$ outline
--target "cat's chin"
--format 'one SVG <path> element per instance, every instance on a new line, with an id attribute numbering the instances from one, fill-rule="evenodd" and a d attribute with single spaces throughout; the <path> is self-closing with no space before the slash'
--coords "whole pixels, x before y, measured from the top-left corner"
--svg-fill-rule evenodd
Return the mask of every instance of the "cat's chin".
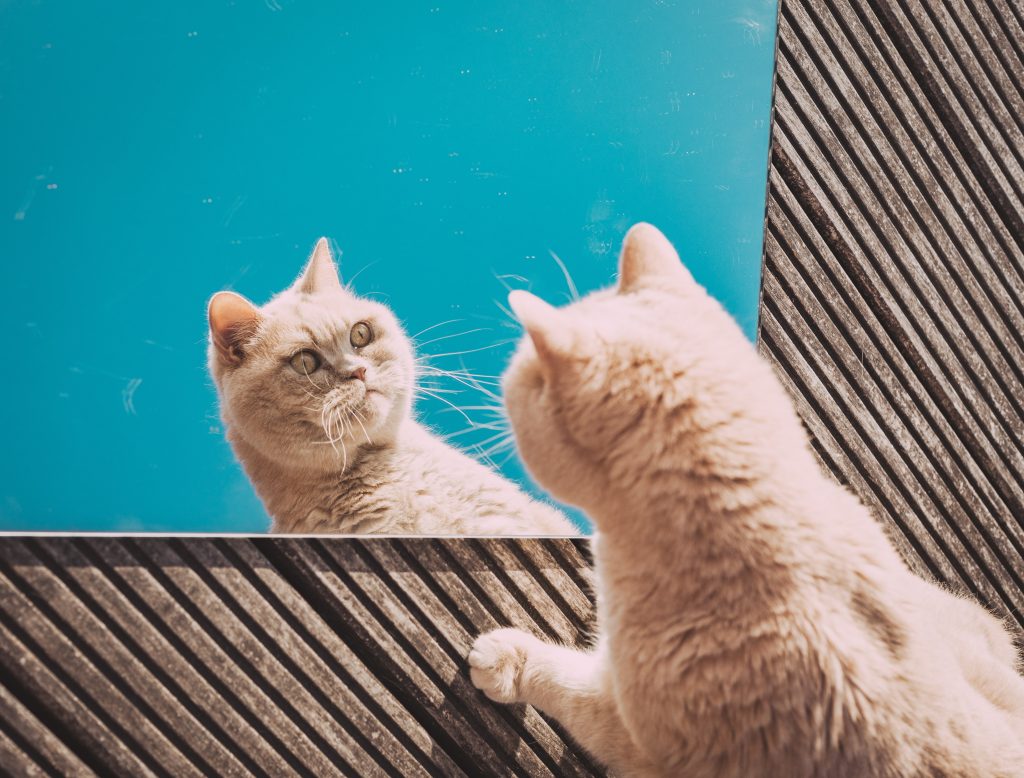
<path id="1" fill-rule="evenodd" d="M 396 406 L 392 398 L 380 390 L 372 388 L 368 388 L 363 398 L 349 409 L 349 425 L 353 436 L 359 444 L 366 442 L 372 444 L 387 443 L 393 436 Z M 366 440 L 361 436 L 365 435 Z"/>

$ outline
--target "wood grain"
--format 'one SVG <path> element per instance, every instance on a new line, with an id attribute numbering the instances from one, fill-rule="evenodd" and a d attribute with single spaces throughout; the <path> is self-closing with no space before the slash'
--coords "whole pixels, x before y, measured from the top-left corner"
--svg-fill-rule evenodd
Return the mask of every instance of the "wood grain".
<path id="1" fill-rule="evenodd" d="M 584 646 L 591 627 L 590 572 L 584 540 L 499 539 L 228 537 L 217 538 L 5 537 L 0 544 L 0 769 L 14 774 L 189 775 L 600 775 L 604 772 L 570 742 L 556 724 L 526 706 L 499 706 L 485 699 L 469 682 L 465 659 L 475 635 L 499 625 L 513 625 L 556 640 Z"/>
<path id="2" fill-rule="evenodd" d="M 781 0 L 759 333 L 759 349 L 774 363 L 809 428 L 822 463 L 871 507 L 909 563 L 921 573 L 973 593 L 994 610 L 1024 627 L 1024 128 L 1022 7 L 1019 2 L 878 0 L 832 3 L 821 0 Z"/>

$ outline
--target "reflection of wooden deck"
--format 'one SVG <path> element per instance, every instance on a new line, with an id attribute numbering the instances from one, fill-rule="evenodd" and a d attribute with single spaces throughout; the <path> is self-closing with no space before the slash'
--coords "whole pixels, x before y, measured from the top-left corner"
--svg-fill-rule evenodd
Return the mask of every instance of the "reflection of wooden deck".
<path id="1" fill-rule="evenodd" d="M 3 538 L 0 550 L 0 767 L 26 775 L 32 765 L 62 774 L 185 775 L 241 774 L 390 775 L 588 775 L 600 773 L 531 708 L 492 705 L 469 684 L 464 661 L 473 635 L 497 625 L 513 624 L 570 643 L 583 643 L 591 617 L 585 540 L 495 540 L 231 538 L 119 539 Z"/>
<path id="2" fill-rule="evenodd" d="M 909 561 L 922 573 L 973 591 L 992 607 L 1024 624 L 1024 140 L 1024 8 L 1018 0 L 852 0 L 783 0 L 780 19 L 760 333 L 761 350 L 775 362 L 800 406 L 824 464 L 874 508 Z"/>

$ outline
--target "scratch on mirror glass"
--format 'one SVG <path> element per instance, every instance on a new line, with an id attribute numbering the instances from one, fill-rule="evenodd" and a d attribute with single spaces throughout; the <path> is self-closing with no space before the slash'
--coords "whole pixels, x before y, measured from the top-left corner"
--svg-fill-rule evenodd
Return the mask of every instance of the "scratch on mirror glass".
<path id="1" fill-rule="evenodd" d="M 13 219 L 16 221 L 23 221 L 32 205 L 40 187 L 52 170 L 52 166 L 43 173 L 34 176 L 24 197 L 21 205 L 14 214 Z M 47 189 L 52 190 L 57 189 L 57 185 L 52 183 L 46 186 Z"/>
<path id="2" fill-rule="evenodd" d="M 243 276 L 247 274 L 251 267 L 251 264 L 247 264 L 242 266 L 236 274 L 226 283 L 222 285 L 222 289 L 234 289 L 236 284 L 240 281 Z"/>
<path id="3" fill-rule="evenodd" d="M 229 241 L 230 245 L 241 245 L 242 243 L 255 241 L 268 240 L 274 239 L 280 237 L 281 233 L 276 233 L 264 235 L 244 236 L 232 239 Z"/>
<path id="4" fill-rule="evenodd" d="M 248 195 L 239 195 L 228 210 L 223 227 L 228 227 L 236 214 L 245 203 L 247 200 Z"/>
<path id="5" fill-rule="evenodd" d="M 134 403 L 134 396 L 142 382 L 142 378 L 131 378 L 122 390 L 122 403 L 126 413 L 132 415 L 137 415 Z"/>
<path id="6" fill-rule="evenodd" d="M 760 46 L 762 41 L 761 37 L 761 33 L 764 27 L 762 23 L 749 17 L 741 17 L 734 20 L 744 28 L 744 35 L 753 45 Z"/>

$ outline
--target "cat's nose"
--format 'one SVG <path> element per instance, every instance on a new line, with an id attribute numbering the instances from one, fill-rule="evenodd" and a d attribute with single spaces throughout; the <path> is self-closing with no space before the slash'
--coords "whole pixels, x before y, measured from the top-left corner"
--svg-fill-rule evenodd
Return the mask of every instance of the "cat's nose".
<path id="1" fill-rule="evenodd" d="M 350 377 L 365 382 L 366 371 L 365 367 L 358 367 L 352 372 Z"/>

